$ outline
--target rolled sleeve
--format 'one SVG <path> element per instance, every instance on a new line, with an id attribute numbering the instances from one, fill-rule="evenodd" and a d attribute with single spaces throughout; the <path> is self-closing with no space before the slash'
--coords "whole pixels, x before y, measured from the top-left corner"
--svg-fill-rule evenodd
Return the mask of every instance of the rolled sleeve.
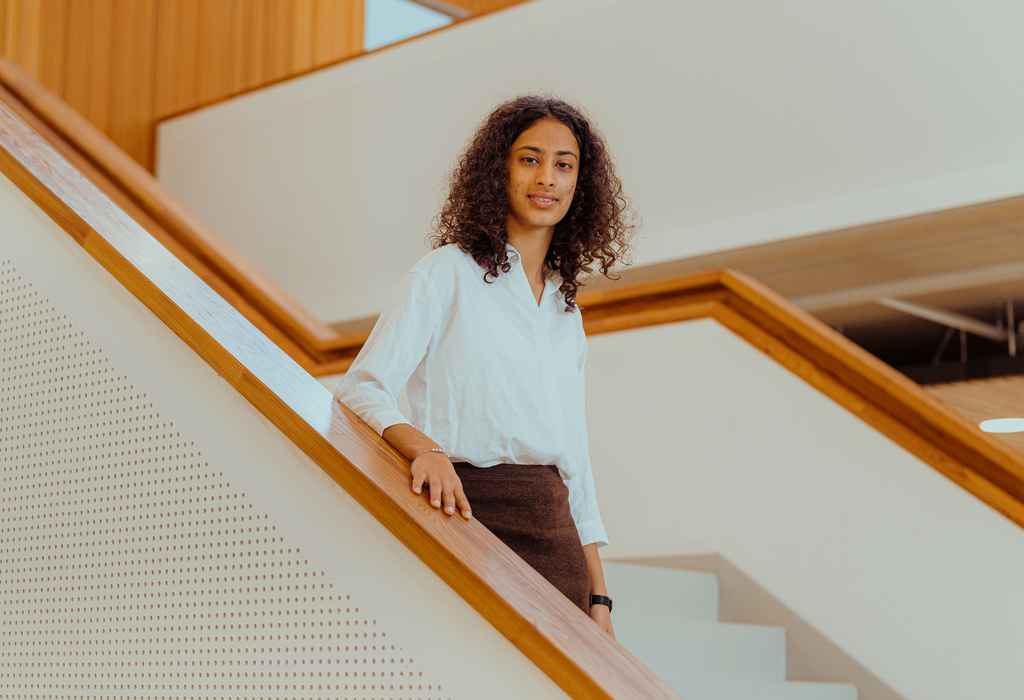
<path id="1" fill-rule="evenodd" d="M 413 268 L 405 274 L 389 305 L 379 316 L 368 338 L 333 392 L 334 397 L 358 415 L 380 435 L 391 425 L 411 422 L 399 409 L 399 395 L 426 353 L 434 333 L 440 322 L 442 310 L 431 291 L 429 279 L 424 271 Z"/>
<path id="2" fill-rule="evenodd" d="M 589 440 L 586 413 L 586 392 L 585 369 L 587 353 L 587 341 L 584 334 L 581 340 L 582 348 L 577 362 L 578 370 L 576 377 L 572 410 L 576 427 L 573 431 L 575 448 L 572 452 L 572 475 L 566 484 L 569 490 L 570 509 L 583 545 L 597 543 L 599 548 L 608 545 L 608 536 L 599 509 L 589 450 Z"/>

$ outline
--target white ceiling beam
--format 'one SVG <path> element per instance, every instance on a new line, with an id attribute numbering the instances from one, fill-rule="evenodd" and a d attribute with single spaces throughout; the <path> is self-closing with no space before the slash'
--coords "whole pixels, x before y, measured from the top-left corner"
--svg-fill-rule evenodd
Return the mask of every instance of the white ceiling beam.
<path id="1" fill-rule="evenodd" d="M 1024 290 L 1024 263 L 1010 263 L 967 270 L 931 275 L 891 282 L 798 297 L 791 300 L 798 306 L 812 314 L 834 309 L 874 303 L 879 299 L 898 297 L 903 298 L 1009 282 L 1019 282 Z"/>
<path id="2" fill-rule="evenodd" d="M 957 313 L 891 298 L 881 298 L 874 303 L 903 312 L 907 314 L 1000 342 L 1007 342 L 1009 335 L 1007 329 L 1000 327 Z"/>

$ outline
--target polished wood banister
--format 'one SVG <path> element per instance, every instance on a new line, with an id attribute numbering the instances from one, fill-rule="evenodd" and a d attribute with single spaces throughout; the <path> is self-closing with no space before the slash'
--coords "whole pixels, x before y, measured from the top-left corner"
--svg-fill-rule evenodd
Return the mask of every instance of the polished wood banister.
<path id="1" fill-rule="evenodd" d="M 675 693 L 480 523 L 451 519 L 408 490 L 408 461 L 347 408 L 332 400 L 329 392 L 205 284 L 110 198 L 78 170 L 8 104 L 9 94 L 0 92 L 0 169 L 44 212 L 251 403 L 431 569 L 573 698 L 677 698 Z"/>

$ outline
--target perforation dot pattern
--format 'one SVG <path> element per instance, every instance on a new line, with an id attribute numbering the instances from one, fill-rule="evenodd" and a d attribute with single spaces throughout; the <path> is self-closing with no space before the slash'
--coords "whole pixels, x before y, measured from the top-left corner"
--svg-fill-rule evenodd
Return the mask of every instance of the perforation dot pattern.
<path id="1" fill-rule="evenodd" d="M 301 549 L 278 534 L 274 523 L 204 457 L 203 450 L 165 418 L 147 395 L 116 370 L 104 350 L 21 275 L 11 260 L 0 259 L 0 698 L 208 698 L 328 698 L 452 700 L 441 684 L 427 677 L 359 602 L 336 586 Z"/>

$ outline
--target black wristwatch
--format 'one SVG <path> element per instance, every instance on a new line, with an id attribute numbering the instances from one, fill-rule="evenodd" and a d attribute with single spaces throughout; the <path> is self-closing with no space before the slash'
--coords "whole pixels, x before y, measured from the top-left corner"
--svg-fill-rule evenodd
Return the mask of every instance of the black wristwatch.
<path id="1" fill-rule="evenodd" d="M 609 608 L 609 612 L 613 611 L 612 610 L 612 599 L 609 597 L 603 595 L 591 594 L 590 599 L 590 605 L 592 606 L 596 604 L 604 604 Z"/>

